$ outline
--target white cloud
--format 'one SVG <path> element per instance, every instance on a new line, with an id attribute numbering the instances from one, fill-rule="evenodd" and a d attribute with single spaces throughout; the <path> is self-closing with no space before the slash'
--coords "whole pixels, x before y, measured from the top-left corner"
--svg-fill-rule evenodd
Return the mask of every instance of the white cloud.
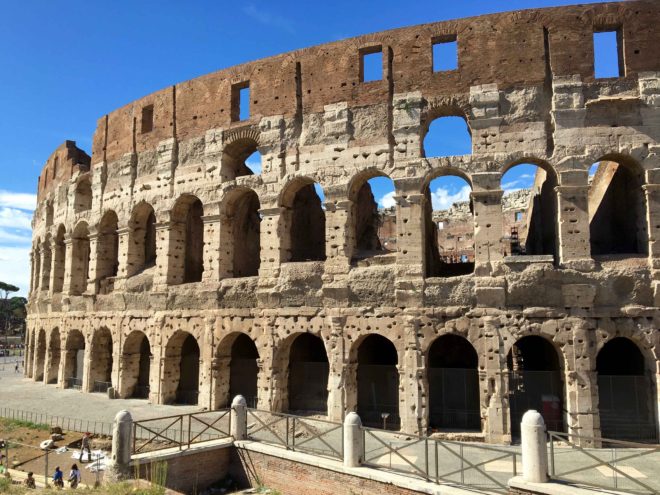
<path id="1" fill-rule="evenodd" d="M 440 187 L 433 191 L 431 193 L 432 204 L 433 210 L 448 210 L 454 203 L 468 200 L 471 190 L 469 186 L 465 184 L 459 191 L 454 194 L 452 194 L 446 189 Z"/>
<path id="2" fill-rule="evenodd" d="M 13 231 L 1 228 L 0 229 L 0 247 L 5 247 L 9 244 L 13 245 L 20 244 L 31 244 L 31 235 L 30 231 L 26 231 L 18 230 Z"/>
<path id="3" fill-rule="evenodd" d="M 23 193 L 18 193 L 5 190 L 0 190 L 0 207 L 9 207 L 32 211 L 36 208 L 37 197 L 35 194 Z"/>
<path id="4" fill-rule="evenodd" d="M 12 295 L 22 296 L 26 297 L 28 293 L 30 273 L 29 258 L 29 248 L 25 247 L 12 247 L 0 246 L 0 280 L 18 286 L 20 291 Z"/>
<path id="5" fill-rule="evenodd" d="M 520 180 L 515 180 L 505 183 L 502 184 L 502 188 L 505 194 L 517 191 L 523 189 L 521 182 L 523 182 Z"/>
<path id="6" fill-rule="evenodd" d="M 387 193 L 378 200 L 378 203 L 379 207 L 384 208 L 389 208 L 394 207 L 396 203 L 394 199 L 395 193 L 396 192 L 392 191 Z"/>
<path id="7" fill-rule="evenodd" d="M 31 214 L 23 210 L 7 207 L 0 207 L 0 227 L 28 230 L 31 230 Z"/>
<path id="8" fill-rule="evenodd" d="M 249 17 L 261 24 L 283 30 L 291 34 L 295 33 L 294 25 L 291 20 L 276 14 L 271 13 L 262 9 L 257 8 L 254 4 L 249 4 L 243 8 L 243 12 Z"/>

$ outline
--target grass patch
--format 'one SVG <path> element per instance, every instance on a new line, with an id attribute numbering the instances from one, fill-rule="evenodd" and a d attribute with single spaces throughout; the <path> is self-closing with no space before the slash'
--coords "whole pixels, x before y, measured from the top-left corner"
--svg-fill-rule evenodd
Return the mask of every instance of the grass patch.
<path id="1" fill-rule="evenodd" d="M 0 418 L 0 427 L 5 431 L 10 432 L 16 429 L 20 428 L 24 428 L 37 430 L 44 431 L 50 431 L 50 426 L 46 424 L 41 424 L 28 421 L 14 419 Z"/>

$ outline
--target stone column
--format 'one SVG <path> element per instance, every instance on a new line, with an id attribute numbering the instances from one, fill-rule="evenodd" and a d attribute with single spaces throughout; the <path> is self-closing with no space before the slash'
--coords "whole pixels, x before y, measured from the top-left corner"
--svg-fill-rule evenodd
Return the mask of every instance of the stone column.
<path id="1" fill-rule="evenodd" d="M 480 373 L 481 407 L 484 434 L 488 442 L 497 443 L 511 443 L 511 435 L 508 396 L 508 376 L 506 358 L 502 350 L 498 325 L 496 317 L 485 317 L 484 322 L 484 337 L 483 342 L 484 348 L 479 354 L 484 356 L 483 361 L 485 369 L 482 376 Z"/>
<path id="2" fill-rule="evenodd" d="M 281 243 L 284 239 L 280 220 L 281 212 L 281 207 L 272 207 L 270 208 L 262 208 L 259 212 L 262 216 L 262 220 L 260 228 L 260 245 L 261 253 L 260 255 L 259 282 L 257 290 L 257 298 L 259 306 L 266 307 L 279 307 L 279 296 L 271 291 L 279 276 L 281 257 Z"/>
<path id="3" fill-rule="evenodd" d="M 28 343 L 25 351 L 24 364 L 24 373 L 27 378 L 32 378 L 33 368 L 33 363 L 34 341 L 34 333 L 28 327 L 27 331 L 28 337 Z"/>
<path id="4" fill-rule="evenodd" d="M 217 286 L 221 278 L 220 269 L 220 251 L 222 247 L 220 235 L 221 229 L 221 215 L 217 214 L 206 215 L 202 217 L 204 233 L 203 264 L 204 270 L 202 276 L 202 280 L 205 284 Z M 209 209 L 205 204 L 205 210 Z"/>
<path id="5" fill-rule="evenodd" d="M 546 441 L 546 434 L 544 421 L 541 415 L 537 411 L 529 410 L 523 416 L 521 426 L 521 440 L 522 454 L 523 480 L 528 482 L 537 483 L 543 483 L 548 481 L 548 463 Z"/>
<path id="6" fill-rule="evenodd" d="M 329 373 L 328 380 L 328 419 L 332 421 L 342 421 L 345 413 L 345 393 L 344 372 L 345 354 L 344 356 L 345 345 L 343 337 L 343 328 L 345 324 L 346 318 L 342 316 L 327 316 L 327 324 L 330 331 L 330 338 L 328 342 Z"/>
<path id="7" fill-rule="evenodd" d="M 101 261 L 99 252 L 100 244 L 103 239 L 96 229 L 90 228 L 89 241 L 90 256 L 89 259 L 89 268 L 86 293 L 94 294 L 98 293 L 100 268 Z"/>
<path id="8" fill-rule="evenodd" d="M 63 262 L 58 255 L 58 247 L 56 238 L 52 238 L 50 245 L 50 249 L 51 257 L 50 268 L 49 285 L 48 283 L 49 291 L 50 296 L 59 291 L 57 289 L 62 286 L 62 281 L 58 279 L 58 272 L 60 272 L 58 265 Z"/>
<path id="9" fill-rule="evenodd" d="M 343 433 L 344 437 L 343 446 L 344 444 L 343 461 L 345 467 L 359 467 L 363 459 L 364 449 L 364 437 L 361 430 L 362 425 L 360 417 L 354 412 L 349 412 L 345 419 Z"/>
<path id="10" fill-rule="evenodd" d="M 502 260 L 504 251 L 509 251 L 508 247 L 502 245 L 503 231 L 502 198 L 504 193 L 500 188 L 500 173 L 480 173 L 472 175 L 473 185 L 471 196 L 473 205 L 475 258 L 475 271 L 486 275 L 490 273 L 490 263 Z"/>
<path id="11" fill-rule="evenodd" d="M 401 431 L 418 435 L 426 433 L 426 420 L 423 416 L 423 404 L 420 392 L 424 373 L 424 360 L 417 337 L 419 323 L 415 317 L 404 316 L 403 328 L 404 340 L 404 349 L 403 356 L 399 358 L 400 391 L 399 396 L 399 413 L 401 421 Z"/>
<path id="12" fill-rule="evenodd" d="M 73 377 L 74 365 L 76 361 L 77 357 L 77 349 L 66 349 L 62 351 L 61 362 L 61 369 L 60 388 L 66 388 L 66 379 Z M 84 376 L 84 369 L 83 374 Z"/>
<path id="13" fill-rule="evenodd" d="M 652 270 L 652 283 L 654 298 L 654 306 L 660 306 L 660 169 L 647 170 L 647 183 L 643 188 L 646 196 L 649 262 Z"/>
<path id="14" fill-rule="evenodd" d="M 64 239 L 65 249 L 65 262 L 64 279 L 63 286 L 62 290 L 64 294 L 71 295 L 73 272 L 72 274 L 73 260 L 73 240 L 67 232 Z"/>
<path id="15" fill-rule="evenodd" d="M 560 173 L 560 185 L 555 188 L 557 194 L 558 246 L 559 261 L 561 265 L 577 269 L 587 270 L 592 268 L 594 264 L 590 252 L 589 199 L 588 171 L 584 170 L 569 170 Z"/>
<path id="16" fill-rule="evenodd" d="M 421 186 L 419 180 L 399 179 L 395 181 L 395 189 L 397 236 L 397 248 L 395 294 L 397 305 L 404 307 L 422 306 L 423 302 L 425 267 L 425 238 L 426 234 L 424 217 L 426 197 L 420 193 Z"/>
<path id="17" fill-rule="evenodd" d="M 239 394 L 238 396 L 234 397 L 231 404 L 231 429 L 230 433 L 234 440 L 245 440 L 247 437 L 247 406 L 245 398 Z"/>
<path id="18" fill-rule="evenodd" d="M 51 268 L 52 256 L 49 241 L 44 241 L 39 247 L 41 264 L 39 274 L 39 291 L 48 291 L 50 287 Z"/>
<path id="19" fill-rule="evenodd" d="M 33 293 L 34 295 L 35 287 L 35 258 L 33 250 L 31 250 L 29 254 L 30 264 L 30 282 L 29 293 L 31 297 Z"/>
<path id="20" fill-rule="evenodd" d="M 83 367 L 82 392 L 92 392 L 94 385 L 92 378 L 92 344 L 93 338 L 89 337 L 91 338 L 86 338 L 83 362 L 84 362 Z"/>
<path id="21" fill-rule="evenodd" d="M 328 187 L 325 192 L 326 196 L 325 206 L 326 256 L 323 278 L 323 291 L 326 304 L 334 306 L 347 306 L 349 293 L 347 280 L 354 246 L 354 225 L 351 213 L 352 203 L 346 199 L 345 187 L 337 188 Z"/>
<path id="22" fill-rule="evenodd" d="M 126 410 L 122 410 L 115 416 L 112 439 L 112 448 L 111 459 L 106 472 L 109 481 L 119 481 L 130 478 L 132 473 L 131 458 L 131 453 L 133 441 L 132 437 L 133 431 L 133 421 L 130 412 Z"/>
<path id="23" fill-rule="evenodd" d="M 115 289 L 123 289 L 125 285 L 125 279 L 129 277 L 129 267 L 131 262 L 129 254 L 131 238 L 133 233 L 130 227 L 119 228 L 117 232 L 118 236 L 118 251 L 117 255 L 118 259 L 118 268 L 117 275 L 115 278 Z"/>
<path id="24" fill-rule="evenodd" d="M 229 404 L 228 400 L 230 388 L 230 381 L 229 383 L 231 356 L 229 354 L 224 356 L 215 356 L 212 361 L 212 375 L 213 379 L 212 396 L 213 409 L 220 409 L 225 407 Z"/>
<path id="25" fill-rule="evenodd" d="M 164 291 L 168 285 L 177 285 L 183 283 L 184 269 L 185 231 L 178 222 L 170 221 L 156 224 L 156 229 L 157 239 L 156 243 L 157 261 L 157 269 L 154 279 L 154 291 Z"/>
<path id="26" fill-rule="evenodd" d="M 124 399 L 130 397 L 137 382 L 137 370 L 139 369 L 140 357 L 140 352 L 130 354 L 122 353 L 118 354 L 119 376 L 120 378 L 117 384 L 117 391 L 118 397 Z"/>
<path id="27" fill-rule="evenodd" d="M 215 347 L 213 337 L 213 331 L 215 324 L 215 317 L 207 317 L 204 321 L 204 331 L 202 335 L 200 346 L 199 385 L 198 406 L 206 407 L 210 410 L 213 409 L 213 395 L 211 387 L 211 376 L 213 365 L 213 359 L 215 351 Z"/>

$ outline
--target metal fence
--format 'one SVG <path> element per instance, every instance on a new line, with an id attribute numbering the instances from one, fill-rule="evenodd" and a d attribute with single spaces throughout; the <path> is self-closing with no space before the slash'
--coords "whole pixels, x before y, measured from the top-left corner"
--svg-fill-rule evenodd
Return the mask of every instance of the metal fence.
<path id="1" fill-rule="evenodd" d="M 18 410 L 9 408 L 0 408 L 0 417 L 16 420 L 30 422 L 30 423 L 47 425 L 51 427 L 59 427 L 66 431 L 89 432 L 98 435 L 112 435 L 113 423 L 92 420 L 67 417 L 29 411 Z"/>
<path id="2" fill-rule="evenodd" d="M 436 440 L 431 438 L 397 433 L 367 428 L 362 428 L 364 449 L 363 464 L 378 468 L 382 468 L 421 478 L 430 482 L 467 485 L 474 488 L 499 493 L 508 493 L 507 481 L 512 477 L 516 476 L 519 468 L 520 454 L 515 450 L 507 450 L 476 444 Z"/>
<path id="3" fill-rule="evenodd" d="M 185 414 L 141 420 L 133 422 L 133 442 L 132 453 L 134 454 L 170 448 L 177 448 L 181 450 L 189 448 L 192 444 L 229 437 L 231 426 L 231 417 L 229 409 L 220 410 Z"/>
<path id="4" fill-rule="evenodd" d="M 600 438 L 596 438 L 557 432 L 549 432 L 549 469 L 551 478 L 568 482 L 637 494 L 660 494 L 660 478 L 657 474 L 660 463 L 660 445 L 653 445 Z M 584 444 L 605 446 L 600 448 L 582 447 Z"/>
<path id="5" fill-rule="evenodd" d="M 312 417 L 303 417 L 254 409 L 248 409 L 248 423 L 247 433 L 248 439 L 281 446 L 289 450 L 298 451 L 341 460 L 343 459 L 343 424 Z"/>
<path id="6" fill-rule="evenodd" d="M 82 388 L 82 378 L 73 377 L 65 378 L 66 388 L 76 389 L 77 390 L 81 390 Z"/>
<path id="7" fill-rule="evenodd" d="M 93 392 L 96 393 L 107 393 L 109 388 L 112 387 L 112 383 L 107 381 L 94 381 L 93 388 Z"/>

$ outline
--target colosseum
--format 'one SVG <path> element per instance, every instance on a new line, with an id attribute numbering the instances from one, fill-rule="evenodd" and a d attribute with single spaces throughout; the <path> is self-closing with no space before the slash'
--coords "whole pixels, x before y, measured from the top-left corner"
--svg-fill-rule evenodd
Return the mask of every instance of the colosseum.
<path id="1" fill-rule="evenodd" d="M 300 50 L 237 66 L 168 87 L 99 118 L 90 155 L 67 140 L 50 155 L 38 180 L 38 206 L 33 220 L 32 273 L 27 339 L 26 375 L 47 385 L 165 404 L 194 404 L 207 409 L 225 408 L 238 392 L 258 409 L 321 415 L 336 421 L 356 410 L 366 424 L 383 425 L 411 433 L 451 433 L 492 442 L 512 442 L 518 437 L 521 414 L 529 408 L 541 410 L 550 428 L 587 436 L 658 441 L 660 376 L 660 5 L 644 0 L 512 12 L 396 29 Z M 439 246 L 442 214 L 432 210 L 430 182 L 446 175 L 461 178 L 470 186 L 469 199 L 460 209 L 472 254 L 444 257 Z M 513 242 L 510 218 L 503 213 L 503 174 L 522 163 L 539 168 L 524 210 L 525 236 Z M 470 132 L 471 154 L 430 157 L 424 143 L 433 122 L 462 117 Z M 593 39 L 599 32 L 615 35 L 618 77 L 595 77 Z M 369 180 L 379 177 L 392 181 L 394 202 L 389 214 L 378 208 Z M 436 69 L 435 48 L 456 49 L 456 67 Z M 254 173 L 245 159 L 258 150 L 262 167 Z M 379 77 L 366 77 L 365 61 L 377 60 Z"/>

